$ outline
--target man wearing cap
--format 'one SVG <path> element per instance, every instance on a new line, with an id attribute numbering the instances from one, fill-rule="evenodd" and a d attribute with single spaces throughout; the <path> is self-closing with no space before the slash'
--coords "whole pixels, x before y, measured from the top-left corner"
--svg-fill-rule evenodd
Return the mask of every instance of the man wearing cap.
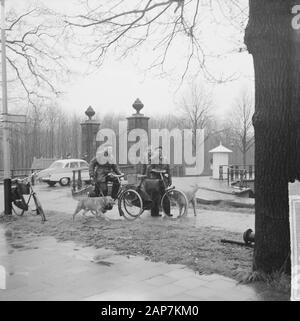
<path id="1" fill-rule="evenodd" d="M 157 170 L 161 171 L 164 170 L 165 172 L 163 176 L 163 179 L 166 186 L 170 186 L 172 184 L 172 180 L 170 172 L 170 168 L 168 163 L 166 159 L 163 155 L 162 147 L 160 146 L 153 151 L 152 148 L 148 155 L 149 156 L 148 161 L 148 165 L 143 167 L 143 174 L 148 176 L 146 178 L 153 179 L 160 179 L 161 175 L 151 170 Z M 151 210 L 151 216 L 161 216 L 159 213 L 159 207 L 161 199 L 165 191 L 162 182 L 157 188 L 157 190 L 153 190 L 149 193 L 153 202 L 153 206 Z M 169 200 L 165 197 L 165 202 L 163 205 L 166 215 L 172 216 L 170 212 L 170 204 Z M 147 187 L 146 190 L 147 193 Z"/>
<path id="2" fill-rule="evenodd" d="M 122 174 L 118 167 L 112 154 L 112 150 L 111 146 L 106 146 L 98 150 L 95 157 L 91 160 L 89 167 L 89 174 L 91 178 L 95 183 L 95 188 L 94 192 L 96 197 L 101 196 L 107 196 L 108 192 L 108 188 L 107 184 L 109 181 L 113 183 L 112 188 L 111 197 L 116 200 L 117 194 L 120 187 L 119 180 L 111 174 L 116 173 L 114 174 L 120 175 Z"/>

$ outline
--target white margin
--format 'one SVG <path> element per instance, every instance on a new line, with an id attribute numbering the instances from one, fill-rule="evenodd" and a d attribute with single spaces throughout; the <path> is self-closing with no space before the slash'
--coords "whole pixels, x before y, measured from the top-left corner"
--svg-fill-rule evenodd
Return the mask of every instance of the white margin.
<path id="1" fill-rule="evenodd" d="M 297 219 L 296 206 L 297 202 L 300 207 L 300 195 L 291 195 L 289 198 L 290 212 L 289 210 L 290 228 L 291 250 L 291 266 L 292 272 L 291 279 L 291 301 L 300 301 L 300 289 L 299 285 L 300 271 L 299 266 L 300 268 L 300 258 L 299 254 L 300 246 L 300 233 L 297 237 L 297 223 L 299 226 L 298 228 L 300 232 L 300 211 L 299 211 Z"/>

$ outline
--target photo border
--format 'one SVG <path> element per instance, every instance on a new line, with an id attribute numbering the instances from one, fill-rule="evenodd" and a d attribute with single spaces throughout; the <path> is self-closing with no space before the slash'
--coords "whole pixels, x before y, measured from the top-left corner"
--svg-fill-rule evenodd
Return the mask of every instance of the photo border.
<path id="1" fill-rule="evenodd" d="M 300 240 L 300 234 L 299 232 L 297 236 L 297 225 L 300 232 L 300 212 L 297 215 L 296 208 L 296 204 L 299 203 L 300 205 L 300 195 L 291 195 L 289 200 L 290 206 L 290 228 L 291 250 L 291 301 L 300 301 L 300 290 L 299 283 L 298 279 L 300 279 L 300 258 L 299 254 Z"/>

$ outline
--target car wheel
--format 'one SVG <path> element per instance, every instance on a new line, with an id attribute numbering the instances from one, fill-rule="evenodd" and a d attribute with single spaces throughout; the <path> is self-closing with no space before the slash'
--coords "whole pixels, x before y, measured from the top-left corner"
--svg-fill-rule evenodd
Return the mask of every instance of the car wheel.
<path id="1" fill-rule="evenodd" d="M 56 184 L 56 182 L 47 182 L 47 183 L 50 187 L 54 187 Z"/>
<path id="2" fill-rule="evenodd" d="M 63 186 L 68 186 L 70 183 L 70 178 L 66 177 L 62 178 L 61 178 L 59 182 L 60 185 Z"/>

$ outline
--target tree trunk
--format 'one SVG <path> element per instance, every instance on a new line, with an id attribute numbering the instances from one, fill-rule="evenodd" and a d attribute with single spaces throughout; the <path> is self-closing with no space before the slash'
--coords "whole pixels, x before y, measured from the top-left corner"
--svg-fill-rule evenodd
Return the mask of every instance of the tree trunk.
<path id="1" fill-rule="evenodd" d="M 288 189 L 289 171 L 289 152 L 291 122 L 290 118 L 292 101 L 291 60 L 291 43 L 290 39 L 291 11 L 291 0 L 249 0 L 250 8 L 249 20 L 245 35 L 245 42 L 249 52 L 253 57 L 255 76 L 255 112 L 253 118 L 253 124 L 255 132 L 255 242 L 253 270 L 269 273 L 274 271 L 283 270 L 290 272 L 289 260 L 290 246 Z"/>
<path id="2" fill-rule="evenodd" d="M 245 170 L 246 166 L 246 162 L 247 148 L 247 144 L 246 131 L 244 131 L 243 139 L 242 144 L 242 149 L 243 163 L 243 167 Z"/>
<path id="3" fill-rule="evenodd" d="M 244 155 L 242 155 L 243 157 L 243 168 L 246 169 L 247 162 L 246 159 L 247 151 L 244 150 L 242 154 Z"/>
<path id="4" fill-rule="evenodd" d="M 294 86 L 293 91 L 293 101 L 292 106 L 293 124 L 293 134 L 290 146 L 292 152 L 291 159 L 291 166 L 292 164 L 290 179 L 293 183 L 295 179 L 300 180 L 300 127 L 300 89 L 299 91 L 300 85 L 300 30 L 292 30 L 293 52 L 293 59 L 292 57 L 293 65 L 293 82 Z M 295 0 L 295 4 L 300 5 L 300 0 Z"/>

